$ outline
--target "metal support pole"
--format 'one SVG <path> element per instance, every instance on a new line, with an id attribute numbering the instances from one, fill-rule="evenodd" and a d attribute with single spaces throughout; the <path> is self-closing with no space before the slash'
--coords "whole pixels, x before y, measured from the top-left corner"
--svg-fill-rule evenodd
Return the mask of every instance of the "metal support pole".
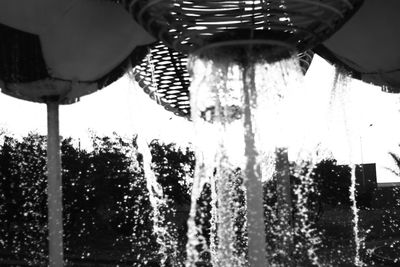
<path id="1" fill-rule="evenodd" d="M 61 267 L 64 265 L 63 260 L 63 232 L 62 209 L 62 189 L 61 166 L 60 137 L 59 132 L 59 102 L 47 102 L 48 127 L 47 150 L 48 188 L 47 186 L 48 202 L 48 210 L 49 252 L 49 267 Z"/>
<path id="2" fill-rule="evenodd" d="M 291 189 L 289 167 L 288 152 L 286 148 L 276 148 L 276 165 L 277 187 L 277 200 L 278 214 L 282 237 L 280 241 L 281 251 L 284 253 L 283 258 L 286 266 L 292 266 L 290 260 L 292 255 L 293 245 L 292 220 L 292 204 Z"/>
<path id="3" fill-rule="evenodd" d="M 258 154 L 256 149 L 254 127 L 252 117 L 252 108 L 254 105 L 256 94 L 254 71 L 254 67 L 251 63 L 244 67 L 243 79 L 244 99 L 245 104 L 244 109 L 245 144 L 245 153 L 247 160 L 245 171 L 245 175 L 247 179 L 246 183 L 247 197 L 247 210 L 248 232 L 248 246 L 249 266 L 254 267 L 266 267 L 266 248 L 266 240 L 264 214 L 263 197 L 263 187 L 261 179 L 261 173 L 260 166 L 258 166 L 257 159 Z"/>

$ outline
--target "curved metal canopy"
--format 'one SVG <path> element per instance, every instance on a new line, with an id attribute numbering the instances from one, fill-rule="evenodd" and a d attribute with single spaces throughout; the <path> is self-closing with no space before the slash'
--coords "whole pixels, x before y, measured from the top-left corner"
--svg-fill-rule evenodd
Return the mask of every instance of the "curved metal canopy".
<path id="1" fill-rule="evenodd" d="M 345 23 L 359 7 L 363 0 L 292 0 L 288 1 L 274 0 L 265 1 L 247 0 L 188 0 L 184 1 L 166 0 L 126 0 L 129 4 L 130 11 L 138 22 L 145 27 L 148 31 L 174 49 L 184 53 L 197 53 L 206 47 L 212 48 L 229 46 L 236 49 L 239 55 L 243 54 L 241 47 L 246 49 L 249 45 L 254 49 L 259 46 L 268 51 L 265 56 L 269 61 L 275 61 L 289 56 L 288 51 L 304 52 L 326 39 Z"/>
<path id="2" fill-rule="evenodd" d="M 57 99 L 61 103 L 71 103 L 81 96 L 91 93 L 109 84 L 124 74 L 129 61 L 138 61 L 145 55 L 147 49 L 139 46 L 151 43 L 155 40 L 143 30 L 131 17 L 122 6 L 111 1 L 89 0 L 1 0 L 0 8 L 0 87 L 4 93 L 26 100 L 38 102 L 46 102 L 48 98 Z"/>
<path id="3" fill-rule="evenodd" d="M 97 0 L 3 0 L 0 3 L 0 87 L 3 92 L 15 97 L 31 101 L 47 103 L 48 119 L 47 158 L 48 173 L 47 186 L 48 199 L 49 267 L 64 267 L 63 229 L 62 214 L 62 189 L 59 123 L 59 104 L 71 103 L 81 96 L 91 93 L 109 84 L 124 74 L 126 68 L 131 61 L 138 62 L 148 50 L 138 47 L 154 41 L 131 17 L 121 5 L 111 1 Z"/>
<path id="4" fill-rule="evenodd" d="M 400 8 L 400 1 L 396 0 L 366 0 L 357 13 L 334 35 L 320 46 L 315 49 L 316 52 L 329 61 L 345 69 L 356 78 L 379 86 L 383 86 L 386 91 L 400 93 L 400 18 L 399 14 Z"/>
<path id="5" fill-rule="evenodd" d="M 267 61 L 274 61 L 289 56 L 295 51 L 304 52 L 326 39 L 338 29 L 357 11 L 363 0 L 299 0 L 287 1 L 273 0 L 269 1 L 241 0 L 232 1 L 222 0 L 213 1 L 201 0 L 176 1 L 168 0 L 163 1 L 155 0 L 124 0 L 124 4 L 135 19 L 148 31 L 163 42 L 153 47 L 147 57 L 135 70 L 135 78 L 148 94 L 167 109 L 180 116 L 189 117 L 190 113 L 188 86 L 190 82 L 190 78 L 186 68 L 186 56 L 190 53 L 201 53 L 206 47 L 215 52 L 214 56 L 226 53 L 235 55 L 234 59 L 245 63 L 249 59 L 248 49 L 261 52 L 257 57 L 263 55 Z M 303 70 L 305 64 L 307 69 L 312 59 L 308 51 L 301 59 Z"/>

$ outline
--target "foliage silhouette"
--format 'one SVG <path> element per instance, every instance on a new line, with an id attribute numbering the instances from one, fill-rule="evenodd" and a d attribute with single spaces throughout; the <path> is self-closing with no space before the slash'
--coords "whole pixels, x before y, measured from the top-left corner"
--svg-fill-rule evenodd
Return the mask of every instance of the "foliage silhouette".
<path id="1" fill-rule="evenodd" d="M 70 138 L 63 139 L 61 144 L 62 156 L 64 235 L 66 255 L 70 258 L 96 257 L 96 253 L 101 256 L 105 251 L 115 258 L 119 260 L 128 260 L 143 263 L 150 259 L 158 258 L 155 254 L 157 246 L 153 232 L 151 216 L 152 210 L 148 197 L 141 156 L 136 143 L 136 135 L 129 139 L 117 136 L 101 137 L 93 135 L 93 151 L 82 150 L 74 145 L 74 140 Z M 0 206 L 2 213 L 0 217 L 0 247 L 12 254 L 15 258 L 26 261 L 30 264 L 46 264 L 47 244 L 46 147 L 46 137 L 33 132 L 20 140 L 14 137 L 5 135 L 0 136 L 3 141 L 0 145 Z M 193 155 L 188 151 L 183 151 L 172 145 L 166 145 L 157 141 L 152 143 L 153 167 L 168 198 L 172 200 L 171 204 L 178 205 L 186 203 L 189 198 L 190 183 L 188 179 L 193 171 Z"/>

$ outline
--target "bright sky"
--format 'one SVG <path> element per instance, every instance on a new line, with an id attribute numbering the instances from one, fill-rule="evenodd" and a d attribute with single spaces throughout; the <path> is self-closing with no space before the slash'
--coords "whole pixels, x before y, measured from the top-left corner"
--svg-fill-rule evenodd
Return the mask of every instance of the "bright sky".
<path id="1" fill-rule="evenodd" d="M 400 154 L 400 124 L 398 123 L 400 118 L 400 95 L 383 93 L 379 87 L 367 84 L 357 80 L 352 80 L 350 84 L 344 89 L 345 93 L 343 97 L 346 100 L 345 109 L 347 119 L 346 124 L 347 132 L 343 130 L 343 117 L 333 117 L 334 122 L 330 122 L 331 128 L 315 127 L 314 130 L 322 129 L 319 137 L 314 137 L 315 140 L 322 140 L 328 143 L 329 147 L 332 151 L 335 158 L 340 162 L 346 163 L 350 160 L 354 163 L 376 163 L 378 182 L 400 182 L 400 179 L 391 173 L 387 168 L 396 169 L 388 152 L 394 152 Z M 324 124 L 322 120 L 326 120 L 327 116 L 323 113 L 327 111 L 327 99 L 330 99 L 334 69 L 324 60 L 319 57 L 315 57 L 306 76 L 305 88 L 311 93 L 312 103 L 304 104 L 305 108 L 313 109 L 313 119 L 317 121 L 320 120 L 320 126 Z"/>
<path id="2" fill-rule="evenodd" d="M 398 122 L 400 118 L 400 98 L 396 95 L 382 93 L 379 88 L 357 81 L 353 81 L 347 92 L 348 105 L 346 111 L 348 118 L 347 126 L 349 134 L 344 138 L 341 133 L 325 127 L 327 107 L 329 103 L 334 68 L 316 55 L 307 74 L 304 87 L 304 93 L 299 94 L 299 106 L 305 116 L 300 121 L 308 127 L 306 133 L 309 141 L 316 142 L 323 140 L 330 145 L 336 158 L 344 162 L 348 160 L 350 153 L 352 162 L 361 163 L 378 163 L 378 182 L 400 182 L 399 178 L 392 175 L 385 167 L 394 167 L 388 154 L 389 150 L 400 154 L 400 126 Z M 168 142 L 174 142 L 184 145 L 190 142 L 193 134 L 191 123 L 166 111 L 149 98 L 137 85 L 130 81 L 128 77 L 124 77 L 110 86 L 91 95 L 84 97 L 77 103 L 70 105 L 62 106 L 60 110 L 60 127 L 61 135 L 80 139 L 82 146 L 90 146 L 89 129 L 99 134 L 109 135 L 113 132 L 128 136 L 137 133 L 150 139 L 158 138 Z M 0 127 L 17 136 L 26 135 L 30 130 L 46 134 L 46 105 L 33 103 L 15 99 L 0 93 Z"/>

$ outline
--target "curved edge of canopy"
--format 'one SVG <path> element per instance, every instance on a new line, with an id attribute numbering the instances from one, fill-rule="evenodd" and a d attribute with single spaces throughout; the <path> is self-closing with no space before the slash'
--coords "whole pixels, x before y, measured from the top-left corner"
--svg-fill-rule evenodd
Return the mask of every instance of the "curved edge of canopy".
<path id="1" fill-rule="evenodd" d="M 23 100 L 41 103 L 45 103 L 49 101 L 55 101 L 61 104 L 71 104 L 77 102 L 81 96 L 86 95 L 98 90 L 98 89 L 95 83 L 75 83 L 68 81 L 58 80 L 50 78 L 24 83 L 8 83 L 2 82 L 0 85 L 2 93 Z"/>
<path id="2" fill-rule="evenodd" d="M 148 51 L 147 47 L 155 40 L 142 30 L 121 5 L 120 1 L 108 1 L 96 3 L 84 0 L 72 1 L 86 6 L 76 6 L 76 19 L 63 19 L 67 25 L 63 29 L 78 28 L 81 20 L 87 24 L 85 29 L 80 33 L 80 37 L 84 38 L 86 32 L 95 34 L 88 46 L 92 48 L 91 44 L 96 43 L 93 53 L 83 58 L 78 57 L 83 51 L 79 45 L 79 39 L 70 46 L 70 51 L 79 50 L 72 60 L 68 59 L 69 54 L 61 49 L 61 64 L 68 64 L 66 75 L 55 72 L 54 66 L 47 61 L 44 46 L 42 36 L 23 27 L 14 27 L 15 22 L 30 23 L 17 16 L 13 17 L 7 13 L 7 8 L 11 8 L 12 14 L 23 15 L 18 9 L 18 3 L 10 0 L 1 5 L 4 10 L 0 14 L 6 12 L 5 18 L 1 17 L 0 22 L 0 91 L 11 96 L 21 99 L 35 102 L 44 103 L 50 98 L 54 101 L 55 97 L 60 104 L 68 104 L 76 102 L 80 97 L 94 92 L 109 85 L 121 77 L 144 57 Z M 114 48 L 114 38 L 108 38 L 108 43 L 101 42 L 101 37 L 114 37 L 115 35 L 119 38 L 117 44 L 123 44 L 116 55 L 102 56 L 103 60 L 97 60 L 96 55 L 107 54 L 103 46 Z M 44 0 L 40 3 L 50 10 L 55 6 L 59 6 L 60 2 L 54 5 L 53 1 Z M 55 46 L 50 48 L 55 49 L 59 43 L 63 43 L 65 35 L 57 36 Z M 113 24 L 103 17 L 113 10 Z M 108 28 L 104 35 L 96 28 L 97 24 Z M 37 10 L 36 5 L 29 4 L 29 8 L 25 7 L 25 12 Z M 84 78 L 78 75 L 68 75 L 72 72 L 81 72 L 83 69 L 85 73 Z M 99 65 L 99 70 L 96 75 L 92 75 L 91 69 Z M 120 30 L 116 32 L 112 30 L 113 26 L 122 26 Z M 76 68 L 76 63 L 85 62 L 80 68 Z M 33 12 L 32 16 L 36 19 L 38 13 Z M 102 64 L 104 60 L 108 62 L 107 67 Z M 62 11 L 66 7 L 61 3 Z M 95 16 L 96 22 L 91 21 Z M 74 23 L 72 27 L 67 23 Z M 45 26 L 39 23 L 41 28 Z M 95 29 L 94 33 L 90 29 Z"/>
<path id="3" fill-rule="evenodd" d="M 129 69 L 138 64 L 147 55 L 149 45 L 145 45 L 136 47 L 127 58 L 111 71 L 99 79 L 94 81 L 80 82 L 71 81 L 59 79 L 48 76 L 33 81 L 17 82 L 8 82 L 0 79 L 0 91 L 5 94 L 20 99 L 40 103 L 45 103 L 50 100 L 59 102 L 61 104 L 71 104 L 79 101 L 80 97 L 88 95 L 102 89 L 116 81 L 124 75 Z"/>
<path id="4" fill-rule="evenodd" d="M 400 93 L 400 83 L 398 82 L 398 78 L 400 75 L 400 69 L 391 71 L 375 73 L 369 73 L 358 71 L 360 68 L 357 64 L 351 61 L 336 54 L 329 49 L 323 45 L 319 45 L 312 50 L 319 55 L 329 62 L 329 63 L 346 71 L 352 78 L 360 80 L 367 83 L 382 87 L 382 91 L 389 93 Z M 395 77 L 397 77 L 397 82 L 395 78 Z"/>

